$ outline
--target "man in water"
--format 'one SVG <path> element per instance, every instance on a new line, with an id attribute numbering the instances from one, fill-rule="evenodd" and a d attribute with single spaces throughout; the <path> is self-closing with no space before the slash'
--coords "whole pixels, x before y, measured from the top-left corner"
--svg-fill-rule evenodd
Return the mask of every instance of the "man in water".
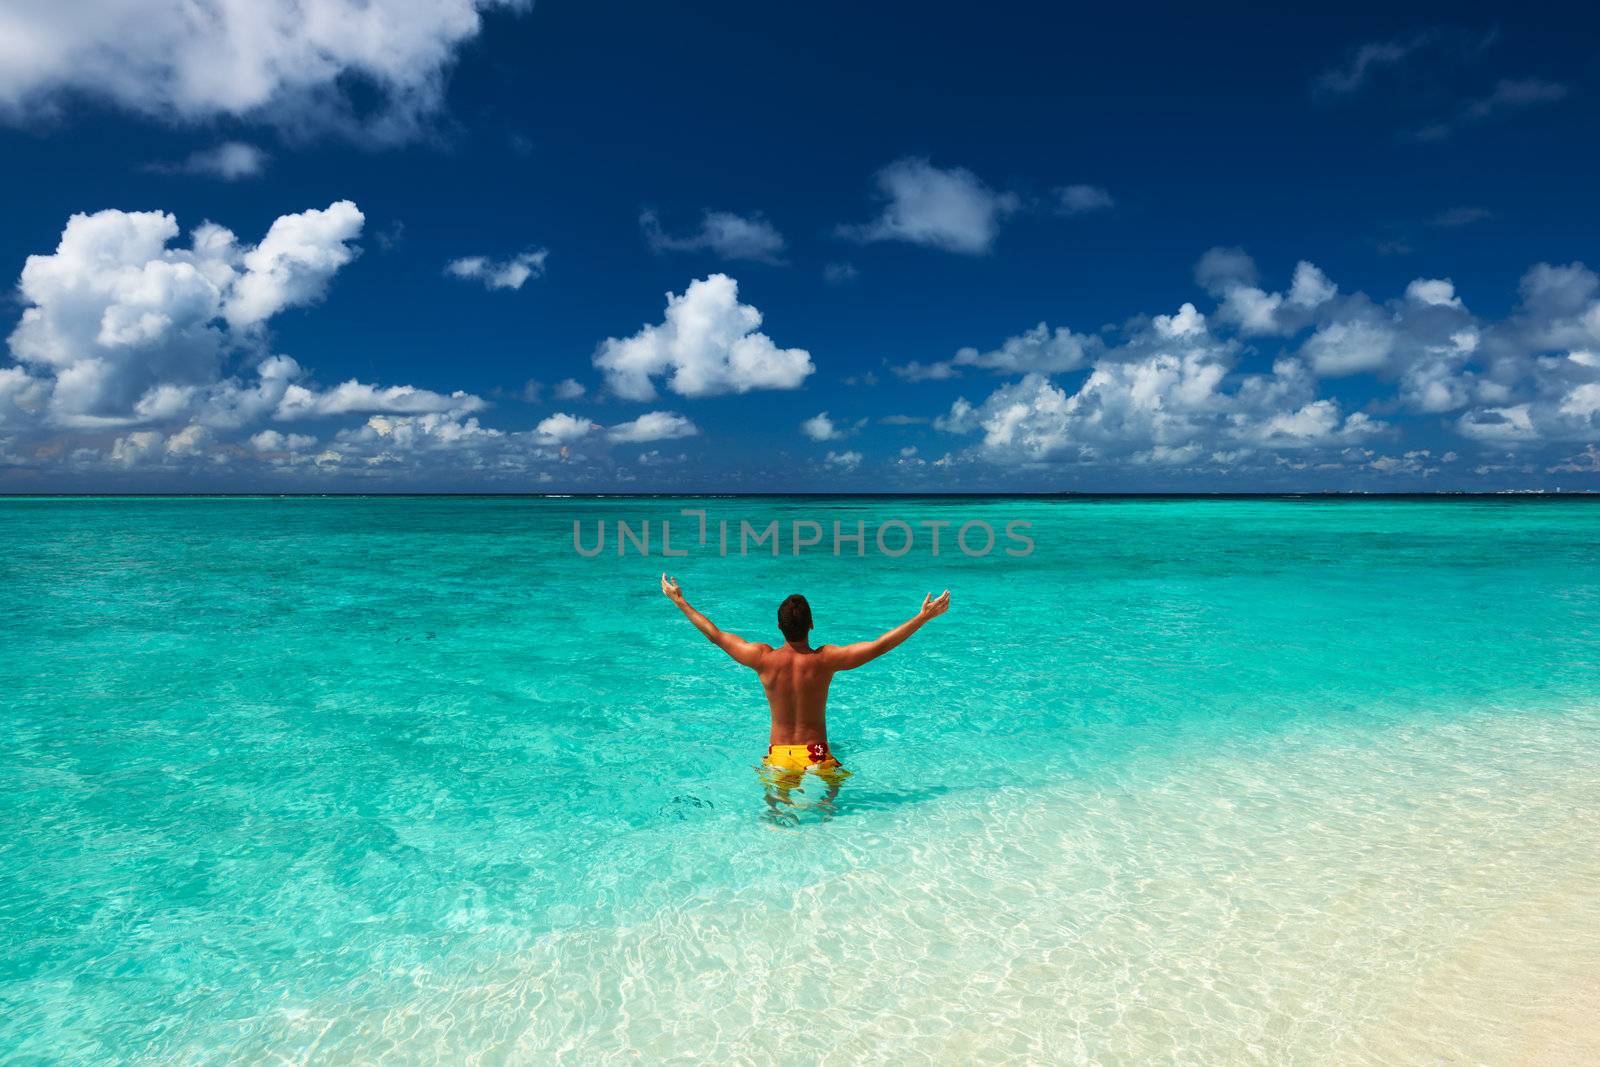
<path id="1" fill-rule="evenodd" d="M 758 672 L 770 706 L 771 724 L 766 766 L 793 776 L 792 786 L 807 769 L 815 770 L 836 792 L 838 779 L 846 773 L 829 750 L 826 727 L 826 701 L 834 673 L 859 667 L 897 647 L 926 623 L 949 609 L 949 590 L 936 597 L 928 594 L 916 616 L 871 641 L 811 648 L 807 637 L 814 624 L 808 602 L 799 593 L 787 597 L 778 608 L 778 625 L 786 640 L 781 647 L 751 642 L 720 629 L 687 602 L 677 582 L 663 573 L 660 590 L 680 609 L 703 635 L 737 662 Z"/>

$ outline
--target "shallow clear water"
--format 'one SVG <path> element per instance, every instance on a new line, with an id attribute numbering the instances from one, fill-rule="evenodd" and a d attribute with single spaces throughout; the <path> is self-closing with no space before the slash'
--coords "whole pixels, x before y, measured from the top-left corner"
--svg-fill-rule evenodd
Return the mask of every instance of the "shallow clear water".
<path id="1" fill-rule="evenodd" d="M 1582 501 L 1234 501 L 728 498 L 701 500 L 394 499 L 0 500 L 0 1047 L 24 1061 L 716 1061 L 1377 1062 L 1484 1057 L 1568 1025 L 1540 991 L 1592 980 L 1600 846 L 1600 507 Z M 811 598 L 820 642 L 862 639 L 903 620 L 929 590 L 952 589 L 953 610 L 888 657 L 835 682 L 829 735 L 853 775 L 831 806 L 814 786 L 775 814 L 755 770 L 767 729 L 759 684 L 695 633 L 655 589 L 664 566 L 721 627 L 773 641 L 775 603 L 793 590 Z M 879 556 L 870 531 L 887 518 L 1032 522 L 1033 555 L 969 558 L 952 548 Z M 867 521 L 867 555 L 716 555 L 715 522 Z M 672 519 L 674 545 L 694 541 L 684 506 L 709 508 L 713 543 L 679 559 L 576 555 L 572 521 Z"/>

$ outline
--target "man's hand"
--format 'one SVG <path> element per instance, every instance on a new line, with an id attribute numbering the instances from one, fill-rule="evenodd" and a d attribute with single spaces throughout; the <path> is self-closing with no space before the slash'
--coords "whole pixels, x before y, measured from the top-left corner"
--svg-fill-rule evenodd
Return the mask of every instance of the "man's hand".
<path id="1" fill-rule="evenodd" d="M 950 601 L 950 594 L 947 588 L 940 596 L 935 597 L 931 594 L 926 595 L 919 614 L 925 619 L 932 619 L 945 613 L 948 609 Z"/>
<path id="2" fill-rule="evenodd" d="M 663 572 L 661 576 L 661 592 L 681 608 L 685 603 L 685 598 L 676 580 Z"/>

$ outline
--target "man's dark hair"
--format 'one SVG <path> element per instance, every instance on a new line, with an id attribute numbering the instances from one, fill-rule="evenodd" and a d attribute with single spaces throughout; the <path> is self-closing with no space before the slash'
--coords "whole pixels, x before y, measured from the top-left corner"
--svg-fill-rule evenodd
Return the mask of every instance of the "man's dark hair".
<path id="1" fill-rule="evenodd" d="M 787 597 L 780 605 L 778 611 L 778 625 L 787 640 L 795 642 L 804 642 L 813 625 L 811 610 L 807 601 L 802 595 L 794 594 Z"/>

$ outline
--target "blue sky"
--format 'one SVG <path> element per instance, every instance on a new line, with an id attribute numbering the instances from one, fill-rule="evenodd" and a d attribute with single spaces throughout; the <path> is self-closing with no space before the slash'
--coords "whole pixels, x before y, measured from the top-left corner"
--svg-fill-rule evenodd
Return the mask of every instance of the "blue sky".
<path id="1" fill-rule="evenodd" d="M 1600 215 L 1594 208 L 1600 18 L 1458 5 L 1348 16 L 1271 14 L 1249 9 L 1070 12 L 1038 6 L 684 5 L 268 2 L 199 22 L 178 3 L 0 6 L 0 139 L 5 210 L 0 262 L 14 286 L 0 316 L 0 490 L 1223 490 L 1600 488 Z"/>

